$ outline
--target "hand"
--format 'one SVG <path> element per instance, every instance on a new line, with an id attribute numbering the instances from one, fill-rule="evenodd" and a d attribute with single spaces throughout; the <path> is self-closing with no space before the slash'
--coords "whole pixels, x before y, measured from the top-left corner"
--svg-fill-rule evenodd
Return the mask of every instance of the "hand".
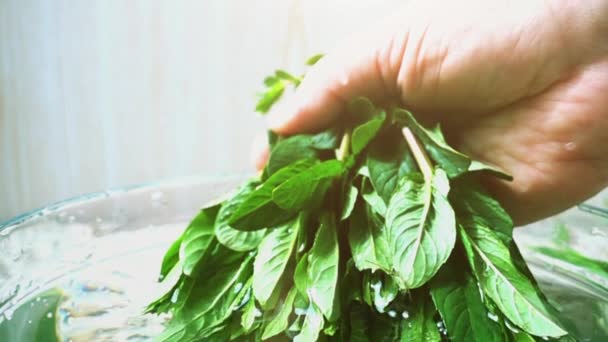
<path id="1" fill-rule="evenodd" d="M 296 92 L 279 103 L 269 117 L 272 130 L 285 135 L 318 130 L 338 119 L 347 101 L 356 96 L 365 96 L 377 103 L 399 101 L 423 120 L 437 120 L 442 123 L 452 144 L 473 158 L 499 166 L 514 176 L 513 182 L 488 179 L 486 185 L 513 216 L 517 224 L 523 224 L 555 214 L 597 193 L 608 184 L 608 0 L 546 0 L 494 0 L 434 1 L 409 1 L 403 9 L 374 29 L 353 37 L 351 41 L 330 53 L 311 69 Z"/>

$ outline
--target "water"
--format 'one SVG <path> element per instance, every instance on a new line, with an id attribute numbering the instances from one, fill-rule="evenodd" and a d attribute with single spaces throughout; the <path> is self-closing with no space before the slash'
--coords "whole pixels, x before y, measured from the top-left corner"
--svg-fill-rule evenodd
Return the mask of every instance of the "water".
<path id="1" fill-rule="evenodd" d="M 169 316 L 142 315 L 145 306 L 169 289 L 158 283 L 159 269 L 164 252 L 203 204 L 228 192 L 242 182 L 242 177 L 209 181 L 192 180 L 185 182 L 119 190 L 85 197 L 23 216 L 9 226 L 0 229 L 0 341 L 14 342 L 97 341 L 148 341 L 161 332 Z M 544 257 L 532 249 L 535 245 L 568 246 L 600 260 L 608 260 L 608 220 L 574 209 L 556 218 L 516 232 L 516 238 L 547 296 L 568 320 L 569 327 L 577 331 L 581 341 L 608 341 L 608 277 Z M 386 312 L 402 319 L 409 319 L 409 312 Z M 606 194 L 594 204 L 601 204 L 608 198 Z"/>
<path id="2" fill-rule="evenodd" d="M 179 224 L 149 227 L 145 229 L 112 234 L 96 240 L 95 258 L 91 257 L 90 247 L 85 242 L 81 247 L 70 246 L 71 250 L 64 254 L 86 262 L 72 267 L 59 260 L 48 263 L 55 267 L 39 274 L 34 274 L 40 270 L 30 263 L 36 256 L 23 254 L 22 258 L 29 259 L 32 272 L 14 273 L 20 284 L 4 282 L 0 289 L 0 322 L 0 341 L 41 341 L 40 336 L 45 336 L 44 341 L 148 341 L 160 333 L 169 316 L 142 315 L 144 307 L 166 289 L 157 283 L 159 267 L 164 251 L 185 225 Z M 140 242 L 145 241 L 144 245 L 133 248 L 134 241 Z M 53 257 L 41 250 L 39 257 Z M 18 264 L 25 262 L 20 258 L 10 258 Z M 0 261 L 0 274 L 6 271 L 3 265 Z M 50 243 L 61 250 L 63 244 Z"/>

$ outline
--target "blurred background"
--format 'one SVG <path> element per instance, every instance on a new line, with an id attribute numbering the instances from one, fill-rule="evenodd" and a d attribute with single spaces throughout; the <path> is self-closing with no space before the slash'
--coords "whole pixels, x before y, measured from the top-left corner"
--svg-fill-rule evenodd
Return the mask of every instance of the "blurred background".
<path id="1" fill-rule="evenodd" d="M 328 50 L 352 32 L 377 20 L 404 2 L 383 0 L 197 0 L 108 0 L 88 1 L 66 0 L 0 0 L 0 221 L 47 204 L 89 192 L 130 185 L 189 176 L 213 177 L 253 172 L 249 154 L 252 138 L 263 130 L 263 119 L 254 114 L 255 95 L 261 88 L 263 77 L 279 67 L 301 73 L 303 62 L 311 55 Z"/>

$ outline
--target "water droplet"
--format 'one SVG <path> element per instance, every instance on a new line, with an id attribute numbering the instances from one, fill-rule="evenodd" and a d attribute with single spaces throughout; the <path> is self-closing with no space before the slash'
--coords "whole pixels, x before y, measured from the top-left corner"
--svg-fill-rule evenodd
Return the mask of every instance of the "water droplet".
<path id="1" fill-rule="evenodd" d="M 576 147 L 576 143 L 572 142 L 569 142 L 564 145 L 564 146 L 567 151 L 574 151 Z"/>
<path id="2" fill-rule="evenodd" d="M 520 330 L 515 327 L 511 324 L 510 323 L 508 320 L 505 320 L 505 323 L 506 327 L 514 333 L 516 333 L 516 334 L 520 332 Z"/>
<path id="3" fill-rule="evenodd" d="M 28 322 L 28 324 L 32 324 L 32 320 L 28 320 L 27 324 Z"/>
<path id="4" fill-rule="evenodd" d="M 409 312 L 405 311 L 403 311 L 402 314 L 402 318 L 406 320 L 410 317 Z"/>
<path id="5" fill-rule="evenodd" d="M 68 217 L 68 222 L 72 223 L 75 222 L 76 219 L 75 216 L 71 215 Z"/>
<path id="6" fill-rule="evenodd" d="M 495 322 L 498 322 L 498 316 L 492 313 L 488 312 L 487 316 L 492 320 Z"/>
<path id="7" fill-rule="evenodd" d="M 53 317 L 53 313 L 52 312 L 48 312 L 50 313 L 47 313 L 46 317 L 49 318 L 49 319 Z"/>
<path id="8" fill-rule="evenodd" d="M 300 246 L 299 246 L 297 251 L 298 253 L 303 252 L 306 247 L 306 244 L 305 243 L 301 243 Z"/>
<path id="9" fill-rule="evenodd" d="M 152 203 L 152 204 L 159 205 L 165 205 L 166 203 L 166 201 L 164 193 L 161 191 L 155 191 L 157 192 L 153 192 L 150 196 L 150 199 Z"/>
<path id="10" fill-rule="evenodd" d="M 11 310 L 7 310 L 4 312 L 4 316 L 7 321 L 10 321 L 12 319 L 13 315 L 13 312 L 15 312 Z"/>
<path id="11" fill-rule="evenodd" d="M 243 287 L 243 283 L 238 283 L 235 285 L 234 292 L 236 293 L 240 292 Z"/>
<path id="12" fill-rule="evenodd" d="M 172 303 L 176 303 L 179 295 L 179 288 L 178 288 L 172 293 L 171 300 Z"/>
<path id="13" fill-rule="evenodd" d="M 397 312 L 395 310 L 391 310 L 387 312 L 388 316 L 392 318 L 395 318 L 397 316 Z"/>
<path id="14" fill-rule="evenodd" d="M 42 301 L 41 300 L 41 297 L 36 297 L 35 301 L 38 302 Z"/>
<path id="15" fill-rule="evenodd" d="M 103 222 L 103 219 L 99 217 L 98 216 L 95 220 L 96 223 L 99 224 Z"/>
<path id="16" fill-rule="evenodd" d="M 479 282 L 477 282 L 477 287 L 482 301 L 484 301 L 484 295 L 483 291 Z"/>

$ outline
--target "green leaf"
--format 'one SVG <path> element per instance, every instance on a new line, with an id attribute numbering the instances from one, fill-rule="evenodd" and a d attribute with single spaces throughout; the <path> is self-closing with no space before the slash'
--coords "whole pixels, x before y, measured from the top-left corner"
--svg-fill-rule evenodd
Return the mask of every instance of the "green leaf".
<path id="1" fill-rule="evenodd" d="M 385 217 L 387 209 L 386 204 L 376 191 L 366 179 L 364 179 L 361 188 L 362 197 L 367 203 L 374 211 L 376 213 L 382 217 Z"/>
<path id="2" fill-rule="evenodd" d="M 217 205 L 212 207 L 203 209 L 199 213 L 189 225 L 186 229 L 183 235 L 179 251 L 179 259 L 184 262 L 182 268 L 185 275 L 192 275 L 194 271 L 198 268 L 205 253 L 211 242 L 214 238 L 214 224 L 220 206 Z"/>
<path id="3" fill-rule="evenodd" d="M 308 297 L 308 288 L 309 284 L 308 271 L 308 267 L 309 253 L 304 253 L 299 261 L 296 266 L 294 273 L 294 284 L 299 293 L 306 298 Z"/>
<path id="4" fill-rule="evenodd" d="M 297 174 L 275 188 L 272 193 L 272 200 L 281 208 L 294 212 L 320 205 L 327 190 L 328 190 L 334 179 L 343 174 L 344 170 L 342 163 L 336 160 L 329 160 L 315 165 Z"/>
<path id="5" fill-rule="evenodd" d="M 391 269 L 390 254 L 390 249 L 387 238 L 385 234 L 385 227 L 377 224 L 368 216 L 375 214 L 366 210 L 366 206 L 362 203 L 358 202 L 353 212 L 352 218 L 349 222 L 348 239 L 354 261 L 357 269 L 362 270 L 370 269 L 374 273 L 378 268 L 387 272 Z"/>
<path id="6" fill-rule="evenodd" d="M 494 301 L 504 315 L 513 323 L 530 334 L 541 336 L 558 337 L 566 334 L 554 317 L 530 280 L 518 270 L 511 259 L 508 247 L 504 243 L 490 228 L 478 223 L 469 222 L 467 226 L 461 226 L 459 230 L 461 239 L 465 247 L 470 264 L 485 294 Z"/>
<path id="7" fill-rule="evenodd" d="M 372 290 L 372 298 L 375 309 L 380 313 L 384 313 L 389 305 L 393 302 L 397 296 L 399 292 L 398 286 L 394 280 L 393 277 L 379 272 L 376 272 L 371 275 L 370 282 L 370 286 Z"/>
<path id="8" fill-rule="evenodd" d="M 356 155 L 363 151 L 367 146 L 376 136 L 381 129 L 384 123 L 386 116 L 385 112 L 381 112 L 379 115 L 364 123 L 355 128 L 352 133 L 351 142 L 351 153 Z"/>
<path id="9" fill-rule="evenodd" d="M 296 86 L 300 85 L 301 79 L 295 76 L 294 76 L 287 72 L 283 70 L 280 69 L 275 71 L 275 76 L 280 79 L 291 82 Z"/>
<path id="10" fill-rule="evenodd" d="M 311 146 L 318 150 L 329 150 L 338 149 L 340 142 L 341 130 L 337 128 L 332 128 L 334 129 L 329 129 L 311 136 Z"/>
<path id="11" fill-rule="evenodd" d="M 372 142 L 368 150 L 366 162 L 369 172 L 369 177 L 374 188 L 383 200 L 388 203 L 399 182 L 406 174 L 416 172 L 417 168 L 409 149 L 399 129 L 392 128 L 389 129 Z"/>
<path id="12" fill-rule="evenodd" d="M 347 107 L 347 111 L 352 119 L 356 122 L 364 122 L 369 120 L 375 116 L 379 111 L 372 102 L 368 99 L 364 97 L 358 97 L 353 99 L 349 102 Z"/>
<path id="13" fill-rule="evenodd" d="M 311 66 L 315 65 L 324 55 L 322 54 L 316 54 L 309 58 L 305 63 L 306 65 Z"/>
<path id="14" fill-rule="evenodd" d="M 247 197 L 244 201 L 235 211 L 229 219 L 228 224 L 232 227 L 241 230 L 254 230 L 276 226 L 283 223 L 293 216 L 293 213 L 283 210 L 273 202 L 273 190 L 286 181 L 314 165 L 316 161 L 308 160 L 302 160 L 283 168 L 268 178 L 263 184 L 250 194 Z"/>
<path id="15" fill-rule="evenodd" d="M 451 178 L 456 177 L 468 171 L 471 161 L 469 157 L 455 150 L 448 145 L 445 140 L 439 126 L 432 129 L 428 129 L 418 123 L 412 114 L 408 111 L 401 109 L 397 109 L 393 111 L 393 116 L 396 121 L 409 127 L 413 132 L 422 142 L 431 159 L 440 167 L 446 171 L 447 175 Z"/>
<path id="16" fill-rule="evenodd" d="M 341 222 L 349 218 L 354 208 L 356 200 L 357 200 L 358 192 L 357 188 L 353 186 L 350 186 L 345 198 L 345 200 L 343 203 L 342 212 L 340 218 Z"/>
<path id="17" fill-rule="evenodd" d="M 235 211 L 255 189 L 255 182 L 249 182 L 239 189 L 228 202 L 227 200 L 219 211 L 215 224 L 215 233 L 216 237 L 220 243 L 233 250 L 242 252 L 254 249 L 259 245 L 266 232 L 265 229 L 253 231 L 243 231 L 232 228 L 228 223 L 228 221 Z"/>
<path id="18" fill-rule="evenodd" d="M 533 337 L 528 334 L 524 332 L 519 332 L 517 333 L 513 333 L 513 341 L 516 342 L 535 342 L 537 341 Z"/>
<path id="19" fill-rule="evenodd" d="M 173 269 L 179 260 L 179 252 L 183 237 L 183 234 L 174 241 L 166 252 L 163 258 L 159 278 L 160 281 L 164 280 L 172 269 Z"/>
<path id="20" fill-rule="evenodd" d="M 339 310 L 337 291 L 338 278 L 339 250 L 334 218 L 330 214 L 326 214 L 321 217 L 321 224 L 310 252 L 308 259 L 308 284 L 307 293 L 311 300 L 320 310 L 329 321 L 334 321 L 339 315 Z"/>
<path id="21" fill-rule="evenodd" d="M 59 335 L 59 317 L 59 306 L 69 297 L 63 291 L 57 288 L 51 288 L 20 304 L 16 309 L 13 307 L 12 317 L 8 319 L 4 318 L 0 319 L 0 341 L 13 342 L 54 342 L 63 341 L 64 337 Z M 9 316 L 7 308 L 3 315 Z"/>
<path id="22" fill-rule="evenodd" d="M 252 256 L 248 256 L 244 259 L 224 258 L 226 254 L 236 253 L 229 250 L 223 250 L 220 245 L 220 252 L 212 259 L 217 267 L 211 272 L 206 272 L 206 276 L 198 278 L 182 309 L 178 311 L 163 334 L 158 338 L 162 341 L 176 341 L 187 340 L 195 336 L 199 338 L 210 336 L 217 331 L 218 327 L 222 327 L 239 303 L 244 291 L 249 291 L 244 285 L 252 273 Z"/>
<path id="23" fill-rule="evenodd" d="M 371 342 L 368 336 L 369 312 L 368 307 L 360 303 L 354 302 L 351 306 L 349 314 L 350 322 L 350 342 Z"/>
<path id="24" fill-rule="evenodd" d="M 279 100 L 283 93 L 285 89 L 284 82 L 276 81 L 271 83 L 271 84 L 264 92 L 259 95 L 259 99 L 256 105 L 255 110 L 263 114 L 267 113 L 274 104 Z M 269 81 L 270 84 L 270 78 Z"/>
<path id="25" fill-rule="evenodd" d="M 434 318 L 436 311 L 430 298 L 420 293 L 414 298 L 414 303 L 410 312 L 409 311 L 410 316 L 407 321 L 407 325 L 402 334 L 401 339 L 403 341 L 437 341 L 437 342 L 441 341 L 441 337 Z"/>
<path id="26" fill-rule="evenodd" d="M 319 159 L 321 151 L 333 150 L 337 148 L 339 143 L 339 130 L 335 129 L 330 129 L 314 135 L 302 134 L 289 137 L 275 143 L 271 151 L 266 168 L 267 175 L 271 175 L 282 168 L 297 161 L 305 159 Z"/>
<path id="27" fill-rule="evenodd" d="M 256 300 L 250 299 L 245 306 L 241 318 L 241 325 L 245 333 L 247 333 L 253 330 L 254 325 L 256 318 L 262 313 L 256 308 L 255 301 Z"/>
<path id="28" fill-rule="evenodd" d="M 280 227 L 272 229 L 259 245 L 258 252 L 254 264 L 253 289 L 254 296 L 265 309 L 268 300 L 271 298 L 273 293 L 280 290 L 277 286 L 286 269 L 291 257 L 294 253 L 294 247 L 297 240 L 298 232 L 301 228 L 302 219 L 298 218 Z"/>
<path id="29" fill-rule="evenodd" d="M 468 172 L 484 172 L 494 176 L 508 181 L 512 181 L 513 177 L 504 171 L 495 166 L 492 166 L 472 159 L 470 166 L 469 164 Z"/>
<path id="30" fill-rule="evenodd" d="M 293 287 L 288 293 L 280 308 L 272 318 L 266 325 L 263 330 L 262 339 L 265 340 L 281 333 L 287 329 L 289 324 L 289 317 L 293 309 L 294 300 L 298 291 Z"/>
<path id="31" fill-rule="evenodd" d="M 296 136 L 289 137 L 278 142 L 271 151 L 266 168 L 268 175 L 271 175 L 286 166 L 298 161 L 306 159 L 315 160 L 319 158 L 318 151 L 312 147 L 312 136 L 308 135 L 294 135 Z"/>
<path id="32" fill-rule="evenodd" d="M 323 328 L 324 324 L 323 314 L 322 314 L 320 309 L 313 303 L 311 303 L 306 315 L 305 319 L 299 334 L 294 338 L 293 342 L 306 342 L 317 341 L 319 335 Z"/>
<path id="33" fill-rule="evenodd" d="M 509 244 L 512 241 L 513 229 L 513 222 L 511 218 L 498 202 L 489 195 L 475 180 L 470 177 L 461 177 L 453 183 L 449 198 L 456 212 L 461 219 L 469 218 L 491 228 L 499 234 L 502 240 Z"/>
<path id="34" fill-rule="evenodd" d="M 405 342 L 414 341 L 424 341 L 422 340 L 414 340 L 404 339 L 402 335 L 404 330 L 407 329 L 405 320 L 399 318 L 395 319 L 383 314 L 383 315 L 373 312 L 369 316 L 369 323 L 368 334 L 370 341 L 377 342 L 394 342 L 401 341 Z"/>
<path id="35" fill-rule="evenodd" d="M 431 283 L 431 293 L 433 301 L 445 324 L 451 341 L 471 341 L 498 342 L 503 341 L 502 329 L 498 324 L 489 318 L 490 314 L 486 308 L 481 297 L 479 289 L 474 278 L 456 262 L 449 262 L 441 270 L 438 275 Z"/>
<path id="36" fill-rule="evenodd" d="M 456 237 L 455 220 L 454 212 L 447 200 L 449 188 L 448 180 L 445 173 L 440 169 L 436 169 L 433 177 L 432 182 L 425 182 L 419 174 L 410 174 L 403 179 L 400 187 L 391 199 L 387 210 L 386 221 L 389 244 L 391 248 L 393 264 L 397 280 L 403 289 L 411 289 L 419 287 L 426 283 L 439 269 L 449 257 L 454 246 Z"/>

